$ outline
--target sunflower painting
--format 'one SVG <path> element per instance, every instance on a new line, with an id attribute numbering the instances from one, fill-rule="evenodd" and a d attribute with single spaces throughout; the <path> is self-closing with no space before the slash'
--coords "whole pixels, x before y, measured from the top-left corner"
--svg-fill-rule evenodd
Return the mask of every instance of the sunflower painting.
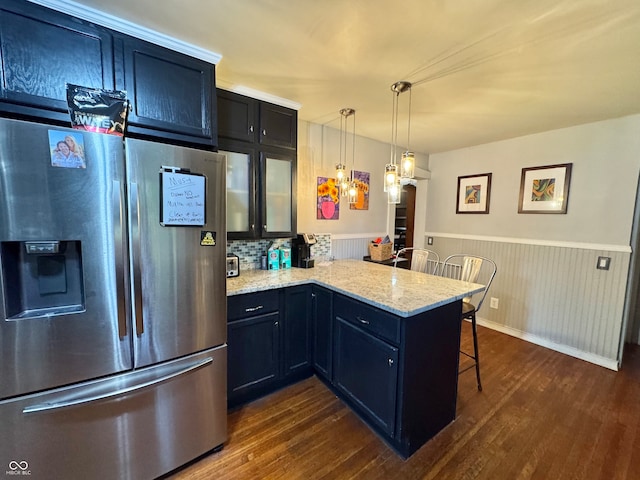
<path id="1" fill-rule="evenodd" d="M 339 188 L 334 178 L 317 177 L 317 219 L 335 220 L 339 219 L 339 209 L 340 193 Z"/>
<path id="2" fill-rule="evenodd" d="M 353 171 L 353 177 L 357 187 L 357 200 L 355 204 L 350 204 L 350 209 L 355 210 L 369 210 L 369 195 L 370 173 L 368 172 Z"/>

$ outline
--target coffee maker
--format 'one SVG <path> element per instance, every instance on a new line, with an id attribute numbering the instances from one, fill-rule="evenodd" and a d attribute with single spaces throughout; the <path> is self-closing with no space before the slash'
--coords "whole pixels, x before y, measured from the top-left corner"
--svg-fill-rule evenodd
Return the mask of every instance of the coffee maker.
<path id="1" fill-rule="evenodd" d="M 314 265 L 314 261 L 311 257 L 311 246 L 316 244 L 316 239 L 314 234 L 302 233 L 304 234 L 298 234 L 296 238 L 292 239 L 292 264 L 294 267 L 305 268 L 312 268 Z"/>

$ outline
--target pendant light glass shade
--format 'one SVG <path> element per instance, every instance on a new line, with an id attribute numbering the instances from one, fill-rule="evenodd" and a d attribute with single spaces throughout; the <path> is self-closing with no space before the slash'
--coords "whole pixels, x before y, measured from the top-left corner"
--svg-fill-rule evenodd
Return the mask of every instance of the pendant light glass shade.
<path id="1" fill-rule="evenodd" d="M 413 152 L 407 151 L 402 154 L 401 169 L 401 175 L 400 173 L 401 178 L 413 178 L 415 169 L 415 156 Z"/>
<path id="2" fill-rule="evenodd" d="M 349 204 L 353 204 L 357 203 L 358 199 L 358 186 L 356 181 L 352 180 L 349 184 L 348 191 L 348 200 Z"/>
<path id="3" fill-rule="evenodd" d="M 398 177 L 398 166 L 392 163 L 385 166 L 384 190 L 384 192 L 388 192 L 391 187 L 397 183 Z"/>
<path id="4" fill-rule="evenodd" d="M 401 194 L 402 188 L 398 178 L 398 181 L 388 188 L 388 204 L 399 204 L 401 199 Z"/>
<path id="5" fill-rule="evenodd" d="M 348 176 L 342 176 L 344 177 L 340 180 L 339 184 L 341 195 L 346 197 L 349 193 L 350 179 Z"/>
<path id="6" fill-rule="evenodd" d="M 345 175 L 346 167 L 346 166 L 339 162 L 336 166 L 336 178 L 340 184 Z"/>

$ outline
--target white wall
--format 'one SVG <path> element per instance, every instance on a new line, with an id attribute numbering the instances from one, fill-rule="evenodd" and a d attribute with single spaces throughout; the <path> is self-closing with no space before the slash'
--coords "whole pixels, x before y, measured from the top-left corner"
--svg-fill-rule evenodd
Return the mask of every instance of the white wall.
<path id="1" fill-rule="evenodd" d="M 329 233 L 338 236 L 378 235 L 387 232 L 387 219 L 389 214 L 393 215 L 393 207 L 390 214 L 386 196 L 383 190 L 383 174 L 385 164 L 389 162 L 391 145 L 356 135 L 355 160 L 355 170 L 370 172 L 369 210 L 351 210 L 346 200 L 341 200 L 339 220 L 316 219 L 317 177 L 335 177 L 335 166 L 339 159 L 340 133 L 338 129 L 299 120 L 298 127 L 297 202 L 298 232 Z M 417 154 L 417 165 L 427 165 L 427 156 Z M 349 134 L 348 142 L 349 158 L 348 170 L 351 170 L 351 142 Z"/>
<path id="2" fill-rule="evenodd" d="M 442 255 L 458 251 L 485 255 L 499 260 L 497 277 L 489 296 L 501 297 L 498 311 L 484 307 L 480 314 L 486 325 L 609 367 L 615 366 L 621 355 L 620 347 L 631 253 L 631 237 L 640 164 L 640 114 L 616 119 L 547 132 L 430 156 L 431 180 L 428 193 L 427 234 L 435 237 L 434 248 Z M 521 168 L 561 163 L 573 163 L 567 214 L 517 214 Z M 457 176 L 492 172 L 490 213 L 486 215 L 455 214 Z M 612 257 L 611 269 L 607 271 L 595 269 L 598 256 Z"/>
<path id="3" fill-rule="evenodd" d="M 432 155 L 430 159 L 431 177 L 427 218 L 427 229 L 434 232 L 463 233 L 468 234 L 629 246 L 640 162 L 640 114 L 628 117 L 573 127 Z M 539 214 L 517 214 L 521 172 L 521 168 L 573 162 L 567 215 Z M 490 213 L 486 215 L 455 215 L 455 201 L 458 176 L 486 173 L 492 172 Z"/>

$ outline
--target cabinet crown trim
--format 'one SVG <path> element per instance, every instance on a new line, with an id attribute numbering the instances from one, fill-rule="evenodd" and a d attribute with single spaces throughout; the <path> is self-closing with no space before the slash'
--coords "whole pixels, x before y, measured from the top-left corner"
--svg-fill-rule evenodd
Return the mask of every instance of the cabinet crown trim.
<path id="1" fill-rule="evenodd" d="M 131 36 L 199 59 L 216 65 L 222 59 L 222 55 L 182 41 L 128 21 L 69 0 L 29 0 L 30 2 L 41 5 L 66 14 L 71 15 Z"/>
<path id="2" fill-rule="evenodd" d="M 237 85 L 226 89 L 235 93 L 255 99 L 264 101 L 294 110 L 299 111 L 303 105 L 296 102 L 248 87 Z"/>

